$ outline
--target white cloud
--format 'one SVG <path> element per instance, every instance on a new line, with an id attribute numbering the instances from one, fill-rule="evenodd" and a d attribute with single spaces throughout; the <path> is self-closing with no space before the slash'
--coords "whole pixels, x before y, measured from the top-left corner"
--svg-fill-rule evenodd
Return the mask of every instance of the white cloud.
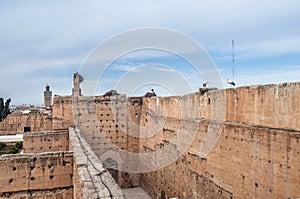
<path id="1" fill-rule="evenodd" d="M 276 1 L 272 0 L 252 1 L 231 0 L 227 1 L 220 0 L 204 1 L 182 1 L 172 0 L 158 1 L 136 0 L 128 2 L 113 0 L 104 2 L 100 1 L 77 2 L 69 1 L 62 3 L 58 1 L 28 1 L 24 2 L 6 1 L 0 2 L 0 54 L 1 64 L 0 85 L 1 95 L 12 96 L 19 101 L 24 100 L 24 103 L 31 103 L 40 98 L 39 93 L 34 90 L 40 88 L 36 85 L 51 81 L 62 92 L 67 92 L 66 86 L 70 87 L 72 74 L 80 65 L 85 57 L 97 44 L 114 35 L 132 28 L 145 27 L 159 27 L 173 29 L 181 32 L 194 39 L 210 51 L 220 53 L 213 58 L 230 60 L 231 50 L 230 42 L 233 36 L 236 40 L 237 55 L 240 59 L 283 55 L 294 53 L 299 53 L 300 39 L 299 13 L 300 1 L 294 0 Z M 244 75 L 243 84 L 248 84 L 249 78 L 253 83 L 262 81 L 259 78 L 275 81 L 280 78 L 280 72 L 269 75 L 251 77 Z M 285 79 L 296 79 L 297 70 L 290 72 L 283 71 L 282 75 Z M 56 77 L 60 71 L 70 71 L 70 83 L 65 79 Z M 130 63 L 121 64 L 115 68 L 124 71 L 131 71 Z M 31 77 L 39 71 L 38 77 Z M 20 89 L 20 84 L 28 89 Z M 65 84 L 60 86 L 53 81 Z M 111 53 L 108 49 L 107 53 L 108 57 Z"/>
<path id="2" fill-rule="evenodd" d="M 282 38 L 274 40 L 268 40 L 260 42 L 250 43 L 243 45 L 239 46 L 237 50 L 239 54 L 239 58 L 251 58 L 262 57 L 279 55 L 283 55 L 291 53 L 300 53 L 300 37 L 296 37 L 298 38 Z"/>
<path id="3" fill-rule="evenodd" d="M 253 75 L 246 75 L 246 74 L 238 76 L 236 79 L 236 82 L 238 86 L 242 85 L 246 85 L 265 84 L 273 84 L 287 82 L 297 82 L 299 81 L 300 73 L 300 68 L 296 68 L 294 69 L 275 70 L 273 71 L 264 71 L 259 74 Z M 283 68 L 287 68 L 289 67 L 285 67 Z"/>

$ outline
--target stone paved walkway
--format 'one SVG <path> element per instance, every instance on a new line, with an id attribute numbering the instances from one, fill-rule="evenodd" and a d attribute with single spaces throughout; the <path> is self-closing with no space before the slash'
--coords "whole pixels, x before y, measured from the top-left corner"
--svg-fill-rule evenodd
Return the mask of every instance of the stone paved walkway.
<path id="1" fill-rule="evenodd" d="M 151 198 L 143 189 L 139 187 L 135 187 L 135 188 L 122 189 L 122 191 L 125 195 L 125 198 L 128 199 L 151 199 Z"/>

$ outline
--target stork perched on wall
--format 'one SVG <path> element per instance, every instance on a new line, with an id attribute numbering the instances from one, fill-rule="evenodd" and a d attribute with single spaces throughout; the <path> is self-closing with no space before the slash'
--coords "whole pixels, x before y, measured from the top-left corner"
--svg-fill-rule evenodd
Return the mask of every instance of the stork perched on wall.
<path id="1" fill-rule="evenodd" d="M 205 81 L 203 83 L 203 88 L 206 88 L 208 83 L 209 82 Z"/>
<path id="2" fill-rule="evenodd" d="M 154 93 L 154 89 L 151 89 L 151 92 L 147 92 L 144 96 L 145 97 L 150 97 L 157 96 L 155 92 Z"/>
<path id="3" fill-rule="evenodd" d="M 233 86 L 235 86 L 235 83 L 231 80 L 227 79 L 227 84 L 229 84 Z"/>

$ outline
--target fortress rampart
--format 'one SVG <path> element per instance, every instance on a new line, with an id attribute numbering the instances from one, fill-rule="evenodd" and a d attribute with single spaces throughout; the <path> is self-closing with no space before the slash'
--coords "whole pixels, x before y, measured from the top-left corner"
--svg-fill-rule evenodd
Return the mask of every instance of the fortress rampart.
<path id="1" fill-rule="evenodd" d="M 23 141 L 24 139 L 23 145 L 23 149 L 24 153 L 39 153 L 46 152 L 65 151 L 69 151 L 69 133 L 66 129 L 66 131 L 58 131 L 40 132 L 24 133 L 23 136 Z"/>
<path id="2" fill-rule="evenodd" d="M 0 198 L 19 198 L 31 196 L 33 198 L 39 198 L 42 194 L 44 198 L 51 198 L 53 194 L 57 197 L 68 198 L 72 197 L 72 190 L 73 160 L 73 156 L 72 152 L 48 152 L 50 153 L 14 155 L 7 155 L 0 158 L 1 175 Z"/>
<path id="3" fill-rule="evenodd" d="M 48 131 L 52 130 L 52 119 L 50 116 L 40 113 L 34 113 L 30 114 L 12 114 L 8 115 L 6 119 L 1 122 L 0 123 L 0 134 L 3 135 L 22 133 L 24 132 L 24 127 L 30 127 L 30 130 L 34 132 L 41 131 Z"/>
<path id="4" fill-rule="evenodd" d="M 117 151 L 124 150 L 143 153 L 156 151 L 170 145 L 181 154 L 176 161 L 167 166 L 156 171 L 138 174 L 119 172 L 114 177 L 120 186 L 129 187 L 140 185 L 151 194 L 153 198 L 167 197 L 194 198 L 200 197 L 237 198 L 295 198 L 300 197 L 300 177 L 300 147 L 299 143 L 300 133 L 300 83 L 287 83 L 277 85 L 255 86 L 221 90 L 211 90 L 182 96 L 142 98 L 128 98 L 124 95 L 87 97 L 83 96 L 74 97 L 54 97 L 53 114 L 53 128 L 60 129 L 79 124 L 82 135 L 98 157 L 103 159 L 103 154 L 110 150 Z M 126 163 L 136 167 L 145 166 L 142 159 L 123 159 Z M 188 148 L 182 151 L 181 144 L 193 135 L 192 141 Z M 122 171 L 122 161 L 116 160 L 118 167 L 115 169 Z M 209 142 L 211 136 L 217 138 L 215 142 Z M 181 133 L 182 130 L 187 133 L 185 138 Z M 153 135 L 148 133 L 153 130 L 157 131 Z M 147 136 L 144 138 L 140 138 L 145 132 Z M 72 108 L 75 102 L 76 109 Z"/>
<path id="5" fill-rule="evenodd" d="M 6 155 L 0 156 L 0 167 L 1 171 L 0 182 L 0 198 L 13 198 L 17 199 L 22 198 L 46 198 L 60 198 L 64 199 L 75 198 L 79 199 L 88 198 L 116 198 L 120 199 L 124 198 L 121 190 L 115 182 L 108 171 L 103 168 L 102 164 L 93 153 L 89 146 L 83 138 L 76 134 L 74 129 L 70 127 L 69 131 L 58 131 L 29 133 L 25 133 L 23 142 L 24 148 L 24 154 Z"/>

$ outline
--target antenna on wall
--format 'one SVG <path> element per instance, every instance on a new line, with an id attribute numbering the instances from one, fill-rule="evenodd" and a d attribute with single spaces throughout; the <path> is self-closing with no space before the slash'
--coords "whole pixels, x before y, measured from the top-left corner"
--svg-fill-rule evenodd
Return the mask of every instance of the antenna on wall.
<path id="1" fill-rule="evenodd" d="M 235 58 L 235 53 L 234 48 L 235 46 L 234 39 L 232 39 L 232 81 L 234 81 L 234 72 Z"/>

